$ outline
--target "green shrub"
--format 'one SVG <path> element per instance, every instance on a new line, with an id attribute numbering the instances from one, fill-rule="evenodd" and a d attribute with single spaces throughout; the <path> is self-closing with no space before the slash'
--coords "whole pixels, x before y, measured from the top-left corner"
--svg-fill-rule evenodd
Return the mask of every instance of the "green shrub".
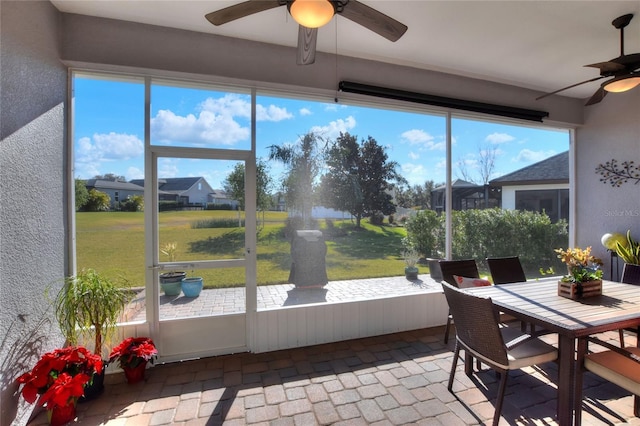
<path id="1" fill-rule="evenodd" d="M 444 232 L 443 223 L 434 211 L 430 210 L 423 210 L 408 218 L 405 223 L 405 227 L 407 231 L 407 236 L 403 242 L 405 247 L 414 249 L 421 255 L 425 257 L 438 257 L 444 253 L 444 245 L 439 243 Z"/>
<path id="2" fill-rule="evenodd" d="M 216 218 L 214 219 L 205 219 L 192 222 L 190 224 L 191 229 L 214 228 L 235 228 L 239 227 L 238 219 L 228 218 Z M 244 219 L 241 219 L 240 227 L 244 227 Z"/>
<path id="3" fill-rule="evenodd" d="M 88 194 L 88 199 L 84 206 L 84 210 L 89 212 L 110 211 L 110 203 L 111 199 L 109 195 L 103 192 L 99 191 L 95 189 L 91 189 Z"/>
<path id="4" fill-rule="evenodd" d="M 452 216 L 453 224 L 452 254 L 454 259 L 472 258 L 482 263 L 486 257 L 519 256 L 526 273 L 537 273 L 541 267 L 546 268 L 552 266 L 557 270 L 561 270 L 561 264 L 552 249 L 559 247 L 566 247 L 568 243 L 568 226 L 566 221 L 562 220 L 556 223 L 552 223 L 549 217 L 544 213 L 493 208 L 484 210 L 455 211 Z"/>
<path id="5" fill-rule="evenodd" d="M 231 204 L 225 203 L 221 204 L 211 203 L 207 203 L 205 209 L 208 210 L 234 210 L 233 206 Z"/>
<path id="6" fill-rule="evenodd" d="M 143 196 L 139 195 L 134 195 L 132 196 L 128 196 L 126 200 L 121 203 L 120 207 L 122 211 L 131 212 L 140 212 L 144 211 L 144 200 Z"/>
<path id="7" fill-rule="evenodd" d="M 370 216 L 369 221 L 372 225 L 382 225 L 384 221 L 384 215 L 381 211 L 376 211 Z"/>
<path id="8" fill-rule="evenodd" d="M 158 206 L 158 210 L 162 212 L 163 211 L 171 211 L 178 210 L 178 203 L 175 201 L 159 201 Z"/>
<path id="9" fill-rule="evenodd" d="M 481 268 L 487 270 L 484 259 L 492 257 L 519 256 L 527 275 L 539 275 L 540 268 L 547 269 L 552 266 L 555 270 L 562 270 L 562 264 L 554 252 L 554 248 L 568 246 L 568 224 L 563 220 L 553 224 L 549 217 L 543 213 L 492 208 L 494 209 L 456 211 L 452 212 L 452 259 L 475 259 Z M 424 210 L 409 218 L 406 223 L 407 237 L 403 240 L 404 246 L 414 248 L 426 257 L 444 256 L 444 215 L 437 216 L 434 211 Z"/>

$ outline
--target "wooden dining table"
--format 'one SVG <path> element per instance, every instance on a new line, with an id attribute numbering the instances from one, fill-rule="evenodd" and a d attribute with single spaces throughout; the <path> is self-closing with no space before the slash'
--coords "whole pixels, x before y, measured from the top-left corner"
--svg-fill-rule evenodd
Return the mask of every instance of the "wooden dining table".
<path id="1" fill-rule="evenodd" d="M 535 325 L 558 335 L 558 372 L 557 421 L 561 426 L 579 424 L 581 417 L 582 395 L 582 367 L 578 363 L 584 353 L 578 355 L 577 348 L 586 349 L 586 338 L 597 333 L 640 326 L 640 286 L 609 281 L 603 281 L 602 295 L 576 300 L 558 296 L 558 278 L 552 280 L 548 279 L 465 289 L 465 291 L 481 296 L 490 297 L 499 310 L 527 323 Z"/>

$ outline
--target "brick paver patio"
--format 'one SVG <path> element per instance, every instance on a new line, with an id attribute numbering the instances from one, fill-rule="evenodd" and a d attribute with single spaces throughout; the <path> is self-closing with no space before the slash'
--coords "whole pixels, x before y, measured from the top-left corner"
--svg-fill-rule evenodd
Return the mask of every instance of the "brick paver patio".
<path id="1" fill-rule="evenodd" d="M 453 346 L 443 344 L 443 329 L 439 327 L 355 340 L 260 354 L 243 353 L 161 365 L 148 369 L 145 382 L 132 385 L 125 383 L 122 373 L 107 375 L 105 393 L 97 399 L 78 405 L 77 425 L 337 425 L 459 425 L 490 424 L 493 413 L 497 382 L 496 374 L 488 370 L 467 377 L 460 368 L 454 385 L 455 395 L 446 390 Z M 512 372 L 506 394 L 501 424 L 528 425 L 554 425 L 557 368 L 554 363 L 538 368 L 528 368 L 525 373 Z M 620 388 L 586 374 L 583 425 L 640 424 L 632 415 L 633 398 Z M 30 424 L 34 426 L 47 425 L 46 413 L 42 412 Z M 617 333 L 610 333 L 609 338 L 617 342 Z M 629 336 L 630 345 L 636 342 Z"/>

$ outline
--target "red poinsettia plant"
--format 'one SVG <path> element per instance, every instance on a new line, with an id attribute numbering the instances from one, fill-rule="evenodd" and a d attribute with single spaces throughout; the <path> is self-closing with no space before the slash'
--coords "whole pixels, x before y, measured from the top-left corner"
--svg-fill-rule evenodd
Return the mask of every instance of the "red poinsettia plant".
<path id="1" fill-rule="evenodd" d="M 41 357 L 32 370 L 18 377 L 17 382 L 23 385 L 21 392 L 27 402 L 32 403 L 38 400 L 38 405 L 45 405 L 49 410 L 56 406 L 66 406 L 74 402 L 84 394 L 84 387 L 92 381 L 94 374 L 102 372 L 103 365 L 101 357 L 92 353 L 82 346 L 70 346 L 46 353 Z"/>
<path id="2" fill-rule="evenodd" d="M 118 346 L 114 347 L 109 356 L 109 363 L 118 358 L 119 367 L 124 368 L 136 368 L 139 364 L 148 362 L 150 359 L 153 363 L 153 356 L 157 354 L 158 352 L 152 339 L 145 337 L 129 337 L 122 341 Z"/>

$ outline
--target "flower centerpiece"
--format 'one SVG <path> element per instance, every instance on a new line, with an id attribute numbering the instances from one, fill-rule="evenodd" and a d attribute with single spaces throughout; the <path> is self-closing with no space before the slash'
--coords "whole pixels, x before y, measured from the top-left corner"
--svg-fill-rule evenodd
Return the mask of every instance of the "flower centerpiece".
<path id="1" fill-rule="evenodd" d="M 74 419 L 77 400 L 84 394 L 85 386 L 92 381 L 94 374 L 102 373 L 103 365 L 101 357 L 81 346 L 71 346 L 61 349 L 57 349 L 42 356 L 30 372 L 22 374 L 16 381 L 23 386 L 21 392 L 27 402 L 32 403 L 37 400 L 39 405 L 45 406 L 49 413 L 49 420 L 51 425 L 62 425 Z"/>
<path id="2" fill-rule="evenodd" d="M 147 337 L 129 337 L 124 340 L 117 346 L 113 348 L 109 357 L 110 363 L 117 358 L 119 365 L 123 370 L 127 379 L 128 383 L 135 383 L 143 380 L 147 362 L 153 360 L 153 356 L 158 353 L 153 340 Z"/>
<path id="3" fill-rule="evenodd" d="M 603 264 L 602 260 L 596 257 L 591 254 L 592 247 L 583 248 L 554 249 L 558 256 L 567 266 L 567 275 L 563 276 L 559 282 L 558 293 L 560 295 L 574 299 L 582 297 L 595 296 L 602 293 L 602 279 L 603 271 L 600 269 Z"/>

